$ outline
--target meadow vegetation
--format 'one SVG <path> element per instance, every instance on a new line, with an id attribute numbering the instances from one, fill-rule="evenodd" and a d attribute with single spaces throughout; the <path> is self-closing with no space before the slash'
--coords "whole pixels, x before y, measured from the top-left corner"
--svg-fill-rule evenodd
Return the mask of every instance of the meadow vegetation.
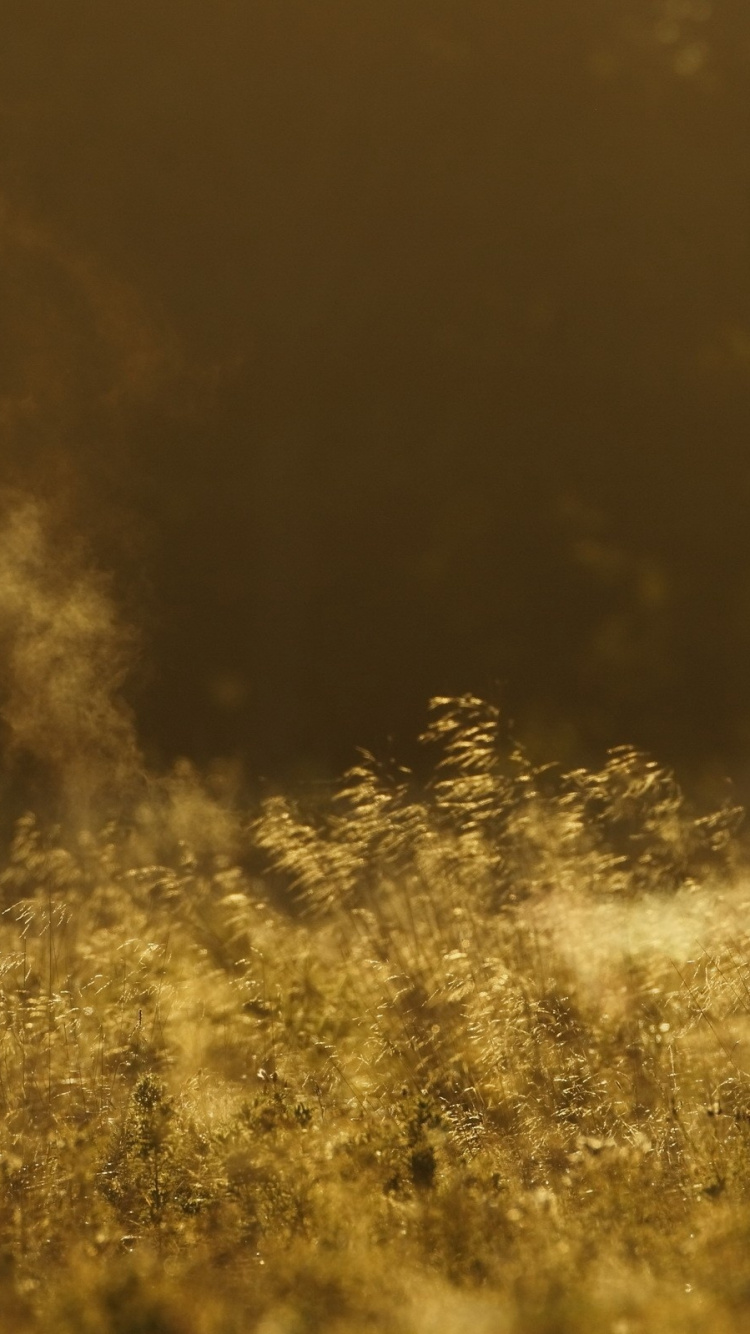
<path id="1" fill-rule="evenodd" d="M 697 817 L 671 776 L 633 749 L 618 749 L 599 772 L 537 769 L 506 739 L 493 708 L 467 697 L 433 701 L 425 741 L 434 751 L 433 779 L 423 784 L 366 756 L 324 801 L 271 796 L 249 812 L 217 798 L 186 763 L 101 826 L 20 819 L 0 877 L 0 1309 L 7 1334 L 305 1334 L 386 1330 L 398 1334 L 731 1331 L 750 1316 L 750 896 L 735 808 Z"/>

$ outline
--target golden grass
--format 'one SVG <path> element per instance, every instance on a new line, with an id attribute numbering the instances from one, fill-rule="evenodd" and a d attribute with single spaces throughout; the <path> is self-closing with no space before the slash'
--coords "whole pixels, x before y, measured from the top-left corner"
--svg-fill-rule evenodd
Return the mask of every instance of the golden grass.
<path id="1" fill-rule="evenodd" d="M 750 1319 L 750 897 L 734 810 L 697 818 L 668 774 L 629 749 L 618 750 L 600 773 L 539 771 L 501 744 L 495 711 L 467 697 L 434 702 L 426 740 L 438 748 L 434 780 L 420 791 L 403 771 L 388 775 L 366 756 L 326 805 L 307 814 L 279 796 L 248 815 L 219 808 L 187 766 L 153 790 L 152 799 L 95 834 L 71 834 L 22 820 L 0 881 L 0 1104 L 0 1307 L 3 1330 L 87 1334 L 291 1334 L 382 1329 L 400 1334 L 736 1330 Z"/>

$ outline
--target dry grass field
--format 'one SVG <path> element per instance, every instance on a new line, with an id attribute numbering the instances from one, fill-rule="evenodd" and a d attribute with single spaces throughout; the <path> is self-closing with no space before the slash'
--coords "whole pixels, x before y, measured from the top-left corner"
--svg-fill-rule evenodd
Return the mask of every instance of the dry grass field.
<path id="1" fill-rule="evenodd" d="M 614 751 L 602 772 L 541 772 L 503 741 L 494 709 L 470 698 L 433 701 L 426 741 L 435 751 L 434 777 L 424 786 L 365 757 L 334 794 L 307 807 L 277 795 L 250 812 L 221 805 L 186 764 L 102 829 L 56 828 L 28 815 L 19 823 L 2 872 L 0 932 L 0 1306 L 3 1334 L 343 1334 L 375 1330 L 404 1334 L 624 1334 L 738 1330 L 750 1321 L 750 898 L 735 810 L 697 817 L 668 773 L 630 749 Z"/>

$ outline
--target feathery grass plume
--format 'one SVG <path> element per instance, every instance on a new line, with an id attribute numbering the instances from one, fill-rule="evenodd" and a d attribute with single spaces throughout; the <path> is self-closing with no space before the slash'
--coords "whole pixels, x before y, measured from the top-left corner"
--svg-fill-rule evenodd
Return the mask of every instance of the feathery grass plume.
<path id="1" fill-rule="evenodd" d="M 579 769 L 566 775 L 564 781 L 569 797 L 580 813 L 581 826 L 600 849 L 609 848 L 611 870 L 619 870 L 619 884 L 633 891 L 645 888 L 673 890 L 693 878 L 705 878 L 710 873 L 724 877 L 731 873 L 733 859 L 738 849 L 737 836 L 745 817 L 742 807 L 725 802 L 721 808 L 704 816 L 696 816 L 673 774 L 631 746 L 611 748 L 606 766 L 598 773 Z"/>
<path id="2" fill-rule="evenodd" d="M 91 817 L 95 801 L 113 797 L 132 784 L 141 768 L 133 720 L 121 692 L 135 649 L 133 634 L 120 623 L 104 577 L 86 560 L 81 550 L 65 532 L 57 529 L 51 509 L 33 498 L 11 495 L 5 499 L 0 527 L 0 639 L 2 695 L 1 715 L 6 727 L 9 754 L 31 757 L 58 788 L 66 815 L 83 824 Z"/>
<path id="3" fill-rule="evenodd" d="M 424 744 L 436 744 L 440 749 L 433 789 L 438 810 L 446 815 L 452 825 L 462 832 L 481 831 L 499 815 L 512 790 L 509 780 L 500 772 L 500 716 L 497 708 L 472 695 L 468 694 L 457 698 L 435 697 L 429 703 L 430 722 L 420 739 Z"/>

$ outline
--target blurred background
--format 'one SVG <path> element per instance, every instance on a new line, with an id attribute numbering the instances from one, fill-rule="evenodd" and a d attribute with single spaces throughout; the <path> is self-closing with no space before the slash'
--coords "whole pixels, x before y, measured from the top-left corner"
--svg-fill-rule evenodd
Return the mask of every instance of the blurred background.
<path id="1" fill-rule="evenodd" d="M 330 776 L 352 761 L 357 744 L 410 759 L 430 694 L 476 691 L 497 701 L 536 754 L 573 763 L 627 740 L 692 774 L 747 773 L 750 736 L 750 9 L 736 0 L 209 0 L 3 0 L 0 32 L 0 482 L 57 499 L 71 532 L 83 533 L 143 638 L 142 662 L 128 687 L 150 758 L 238 756 L 252 773 L 280 781 Z"/>

